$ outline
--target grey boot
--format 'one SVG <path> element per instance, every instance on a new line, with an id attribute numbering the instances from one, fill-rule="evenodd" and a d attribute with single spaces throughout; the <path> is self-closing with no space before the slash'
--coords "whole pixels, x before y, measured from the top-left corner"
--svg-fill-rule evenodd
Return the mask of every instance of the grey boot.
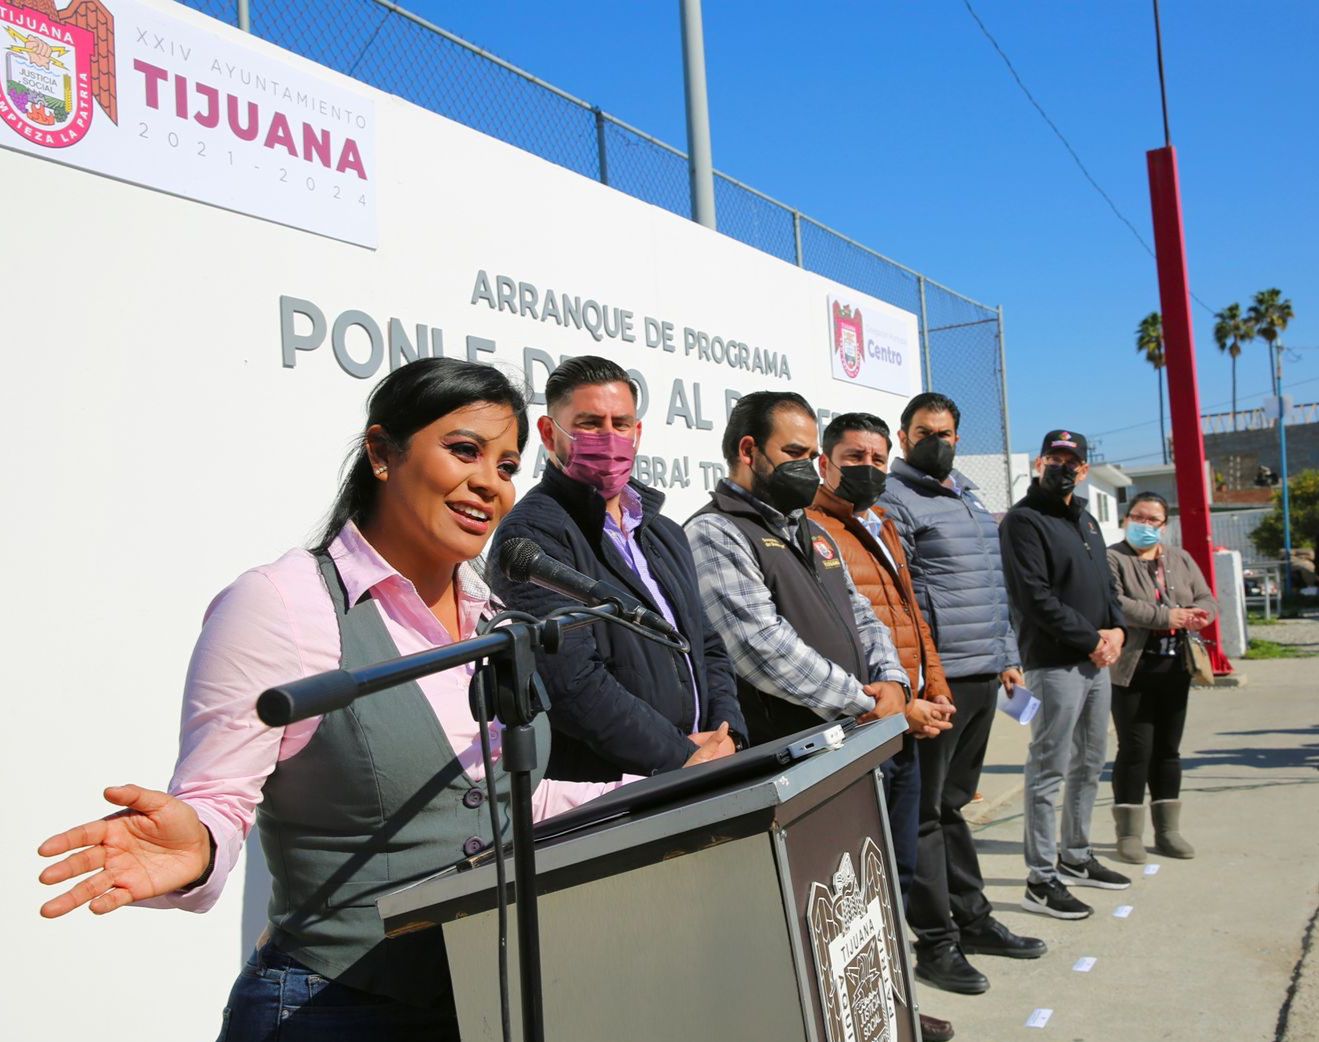
<path id="1" fill-rule="evenodd" d="M 1122 861 L 1135 864 L 1145 863 L 1147 857 L 1142 835 L 1145 817 L 1144 805 L 1133 805 L 1115 804 L 1112 808 L 1117 834 L 1117 858 Z"/>
<path id="2" fill-rule="evenodd" d="M 1157 800 L 1152 802 L 1151 807 L 1155 836 L 1155 847 L 1158 852 L 1172 858 L 1189 859 L 1195 857 L 1195 850 L 1181 835 L 1179 831 L 1181 800 Z"/>

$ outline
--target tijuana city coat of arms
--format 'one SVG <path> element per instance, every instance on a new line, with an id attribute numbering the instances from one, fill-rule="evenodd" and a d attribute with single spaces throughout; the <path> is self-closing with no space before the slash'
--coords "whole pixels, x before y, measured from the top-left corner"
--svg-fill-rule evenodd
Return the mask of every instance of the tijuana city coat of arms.
<path id="1" fill-rule="evenodd" d="M 833 333 L 834 347 L 844 371 L 849 378 L 855 379 L 861 371 L 864 355 L 864 341 L 861 311 L 835 301 L 832 305 Z"/>
<path id="2" fill-rule="evenodd" d="M 77 143 L 88 133 L 98 106 L 113 123 L 117 123 L 114 33 L 114 18 L 99 0 L 74 0 L 61 8 L 52 0 L 25 0 L 21 5 L 0 0 L 0 40 L 4 79 L 0 89 L 0 119 L 14 132 L 33 143 L 51 148 L 65 148 Z"/>
<path id="3" fill-rule="evenodd" d="M 860 850 L 861 871 L 858 877 L 850 852 L 843 854 L 830 885 L 818 882 L 812 884 L 806 908 L 828 1042 L 897 1042 L 897 1007 L 906 1005 L 903 969 L 899 956 L 901 940 L 879 847 L 872 838 L 867 837 Z"/>

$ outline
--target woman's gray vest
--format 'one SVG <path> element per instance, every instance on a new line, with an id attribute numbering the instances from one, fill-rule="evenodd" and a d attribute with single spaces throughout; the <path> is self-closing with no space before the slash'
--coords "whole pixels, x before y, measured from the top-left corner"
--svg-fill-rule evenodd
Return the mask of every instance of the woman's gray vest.
<path id="1" fill-rule="evenodd" d="M 256 818 L 273 885 L 269 908 L 272 940 L 280 950 L 327 977 L 353 987 L 417 1005 L 440 1006 L 453 1004 L 442 934 L 437 928 L 387 940 L 374 903 L 382 896 L 475 853 L 492 841 L 485 787 L 466 776 L 428 700 L 413 681 L 324 715 L 306 747 L 280 763 L 266 781 Z M 355 669 L 400 655 L 369 593 L 349 607 L 340 575 L 328 554 L 317 557 L 339 623 L 342 668 Z M 508 833 L 508 779 L 498 762 L 495 771 L 504 833 Z M 536 721 L 542 763 L 548 753 L 548 729 L 542 717 Z"/>

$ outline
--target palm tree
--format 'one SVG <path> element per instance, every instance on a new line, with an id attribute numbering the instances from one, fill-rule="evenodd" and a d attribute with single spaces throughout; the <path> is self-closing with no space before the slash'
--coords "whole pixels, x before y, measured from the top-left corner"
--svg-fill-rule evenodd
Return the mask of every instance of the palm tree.
<path id="1" fill-rule="evenodd" d="M 1161 316 L 1159 312 L 1150 312 L 1140 323 L 1136 332 L 1136 341 L 1138 350 L 1155 369 L 1158 376 L 1158 395 L 1160 426 L 1160 438 L 1163 464 L 1168 463 L 1164 410 L 1163 371 L 1166 361 Z"/>
<path id="2" fill-rule="evenodd" d="M 1216 322 L 1213 334 L 1219 349 L 1230 356 L 1232 369 L 1232 414 L 1233 430 L 1237 430 L 1237 383 L 1236 364 L 1244 343 L 1248 342 L 1254 338 L 1255 330 L 1249 318 L 1243 315 L 1239 303 L 1233 303 L 1215 314 Z"/>
<path id="3" fill-rule="evenodd" d="M 1271 379 L 1274 397 L 1277 403 L 1277 429 L 1279 440 L 1281 499 L 1283 523 L 1284 596 L 1290 596 L 1292 591 L 1291 543 L 1291 523 L 1286 418 L 1283 409 L 1281 361 L 1283 352 L 1279 336 L 1294 316 L 1291 300 L 1282 298 L 1280 289 L 1270 288 L 1256 293 L 1248 314 L 1248 318 L 1257 334 L 1269 345 Z"/>
<path id="4" fill-rule="evenodd" d="M 1272 288 L 1257 292 L 1247 314 L 1247 319 L 1254 333 L 1265 340 L 1269 348 L 1269 361 L 1271 384 L 1275 398 L 1281 394 L 1277 378 L 1277 358 L 1274 351 L 1281 352 L 1279 337 L 1294 316 L 1290 299 L 1282 299 L 1280 289 Z"/>

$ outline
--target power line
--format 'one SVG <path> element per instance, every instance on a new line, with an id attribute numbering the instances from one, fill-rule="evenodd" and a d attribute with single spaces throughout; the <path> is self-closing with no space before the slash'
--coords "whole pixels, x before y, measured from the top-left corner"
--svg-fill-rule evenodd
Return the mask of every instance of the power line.
<path id="1" fill-rule="evenodd" d="M 1116 464 L 1125 463 L 1154 458 L 1159 458 L 1163 455 L 1161 451 L 1132 456 L 1128 456 L 1113 460 L 1107 459 L 1101 461 L 1106 464 Z"/>
<path id="2" fill-rule="evenodd" d="M 1319 382 L 1319 376 L 1286 383 L 1281 389 L 1285 390 L 1310 383 Z M 1238 395 L 1237 401 L 1248 400 L 1253 398 L 1271 396 L 1272 390 L 1268 389 L 1263 391 L 1245 395 Z M 1228 398 L 1201 408 L 1215 408 L 1225 405 L 1230 405 L 1232 400 Z"/>
<path id="3" fill-rule="evenodd" d="M 1027 87 L 1008 56 L 976 12 L 969 0 L 963 0 L 964 6 L 1000 57 L 1018 86 L 1061 143 L 1089 183 L 1106 203 L 1116 217 L 1126 226 L 1137 241 L 1151 257 L 1156 257 L 1155 251 L 1132 222 L 1123 214 L 1114 201 L 1089 171 L 1073 146 Z M 1189 295 L 1211 316 L 1217 313 L 1193 292 Z"/>
<path id="4" fill-rule="evenodd" d="M 1117 428 L 1093 433 L 1088 437 L 1097 438 L 1112 434 L 1121 433 L 1149 426 L 1160 422 L 1157 420 L 1148 420 Z"/>
<path id="5" fill-rule="evenodd" d="M 963 0 L 965 7 L 1005 64 L 1016 83 L 1065 148 L 1086 179 L 1104 200 L 1115 215 L 1122 222 L 1151 257 L 1155 256 L 1154 250 L 1134 225 L 1119 209 L 1114 201 L 1091 174 L 1072 145 L 1027 87 L 1008 56 L 977 14 L 969 0 Z"/>
<path id="6" fill-rule="evenodd" d="M 1158 419 L 1152 419 L 1113 429 L 1095 432 L 1088 437 L 1096 438 L 1137 429 L 1158 424 Z M 1270 395 L 1272 391 L 1266 390 L 1260 392 L 1238 395 L 1237 399 L 1238 405 L 1243 401 Z M 1319 377 L 1312 377 L 1302 380 L 1290 382 L 1284 385 L 1284 390 L 1310 383 L 1319 382 Z M 1219 402 L 1203 405 L 1201 409 L 1213 409 L 1226 405 L 1232 405 L 1232 399 L 1228 398 Z M 1246 411 L 1238 407 L 1238 412 Z"/>
<path id="7" fill-rule="evenodd" d="M 1153 425 L 1160 422 L 1156 419 L 1143 421 L 1117 428 L 1096 432 L 1090 436 L 1096 438 L 1111 434 L 1121 433 L 1140 428 Z M 1256 398 L 1272 395 L 1270 388 L 1262 391 L 1238 395 L 1236 400 L 1238 404 Z M 1231 405 L 1233 400 L 1230 398 L 1200 406 L 1203 411 Z M 1319 381 L 1319 377 L 1313 377 L 1288 383 L 1284 385 L 1284 390 Z M 1293 348 L 1289 346 L 1286 350 L 1319 350 L 1319 347 L 1305 347 Z"/>

